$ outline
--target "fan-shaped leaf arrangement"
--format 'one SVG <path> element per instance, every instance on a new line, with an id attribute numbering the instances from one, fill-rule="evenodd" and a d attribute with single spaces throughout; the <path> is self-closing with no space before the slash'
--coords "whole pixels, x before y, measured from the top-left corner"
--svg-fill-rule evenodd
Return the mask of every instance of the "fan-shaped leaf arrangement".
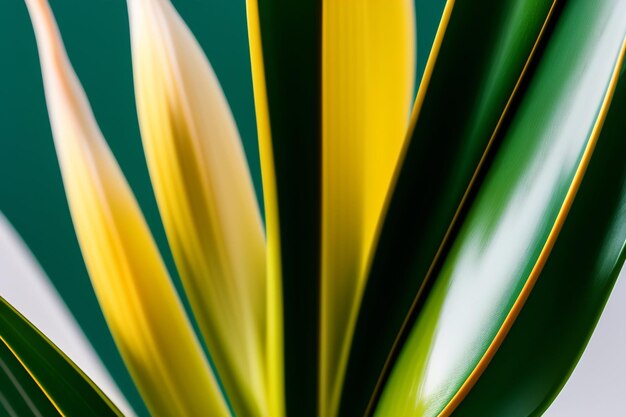
<path id="1" fill-rule="evenodd" d="M 449 416 L 525 416 L 541 414 L 557 394 L 583 350 L 626 257 L 626 81 L 624 77 L 626 3 L 619 0 L 504 0 L 487 5 L 467 0 L 448 0 L 415 98 L 415 14 L 412 0 L 313 1 L 247 0 L 248 24 L 264 194 L 264 227 L 236 125 L 218 81 L 199 44 L 168 0 L 128 0 L 137 109 L 150 175 L 172 253 L 200 332 L 195 334 L 131 190 L 98 127 L 86 97 L 66 55 L 50 8 L 45 0 L 26 0 L 36 34 L 52 130 L 73 222 L 90 277 L 117 346 L 151 414 L 161 416 Z M 115 405 L 59 350 L 3 299 L 0 305 L 0 406 L 16 415 L 121 415 Z"/>

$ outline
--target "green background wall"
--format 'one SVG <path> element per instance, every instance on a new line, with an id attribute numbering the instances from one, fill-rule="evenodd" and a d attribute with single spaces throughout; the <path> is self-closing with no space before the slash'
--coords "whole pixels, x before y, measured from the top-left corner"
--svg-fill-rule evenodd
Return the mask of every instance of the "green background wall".
<path id="1" fill-rule="evenodd" d="M 77 318 L 84 331 L 139 414 L 147 414 L 113 344 L 94 296 L 74 234 L 54 150 L 45 104 L 35 41 L 24 3 L 18 0 L 0 1 L 0 209 L 12 223 L 27 243 Z M 136 195 L 173 276 L 177 279 L 150 185 L 141 145 L 134 103 L 127 12 L 124 0 L 49 0 L 54 10 L 70 57 L 88 95 L 100 126 Z M 245 0 L 172 0 L 199 40 L 208 56 L 221 82 L 238 124 L 253 175 L 257 194 L 261 189 L 245 15 Z M 422 73 L 445 0 L 416 0 L 418 32 L 418 80 Z"/>

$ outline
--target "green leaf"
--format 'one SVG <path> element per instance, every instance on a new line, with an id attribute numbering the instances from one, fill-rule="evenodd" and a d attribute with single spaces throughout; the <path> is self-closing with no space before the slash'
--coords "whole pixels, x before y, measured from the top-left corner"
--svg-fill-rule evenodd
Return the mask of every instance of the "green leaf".
<path id="1" fill-rule="evenodd" d="M 383 390 L 376 412 L 377 416 L 421 415 L 425 416 L 448 415 L 456 408 L 476 382 L 504 339 L 542 271 L 566 218 L 594 150 L 620 70 L 626 31 L 626 4 L 618 0 L 596 2 L 574 0 L 564 4 L 561 14 L 522 100 L 504 134 L 503 140 L 433 286 L 417 316 Z"/>
<path id="2" fill-rule="evenodd" d="M 370 272 L 352 346 L 341 407 L 341 415 L 359 415 L 363 413 L 403 322 L 431 267 L 460 206 L 482 158 L 524 73 L 528 72 L 530 57 L 538 55 L 541 48 L 535 47 L 554 3 L 547 0 L 509 0 L 495 2 L 488 7 L 479 7 L 473 0 L 448 1 L 419 92 L 413 116 L 410 140 L 390 203 Z"/>
<path id="3" fill-rule="evenodd" d="M 317 403 L 319 340 L 318 330 L 319 307 L 321 171 L 321 55 L 319 51 L 321 38 L 321 2 L 310 0 L 248 0 L 248 16 L 252 63 L 267 226 L 268 256 L 269 353 L 270 357 L 270 389 L 282 395 L 282 372 L 277 368 L 284 366 L 284 391 L 287 413 L 304 417 L 316 415 Z M 279 405 L 274 406 L 273 417 L 283 415 Z"/>
<path id="4" fill-rule="evenodd" d="M 60 415 L 58 411 L 8 347 L 4 343 L 0 343 L 0 415 L 13 417 L 18 416 L 40 415 L 47 416 Z"/>
<path id="5" fill-rule="evenodd" d="M 11 353 L 19 362 L 32 378 L 36 385 L 28 382 L 22 373 L 15 373 L 21 387 L 37 407 L 48 407 L 41 410 L 51 410 L 41 399 L 42 390 L 59 414 L 71 416 L 121 416 L 122 414 L 102 392 L 62 353 L 42 334 L 4 300 L 0 297 L 0 338 L 3 347 L 0 351 L 0 358 L 9 369 L 16 369 L 15 365 L 7 351 Z M 2 393 L 7 396 L 9 391 L 4 391 L 4 384 Z"/>
<path id="6" fill-rule="evenodd" d="M 455 412 L 455 416 L 541 415 L 561 388 L 581 355 L 597 322 L 626 258 L 626 142 L 623 137 L 626 130 L 626 79 L 623 66 L 622 73 L 597 145 L 586 174 L 552 252 L 532 292 L 502 345 L 477 383 Z M 516 379 L 514 384 L 502 384 L 512 376 Z"/>

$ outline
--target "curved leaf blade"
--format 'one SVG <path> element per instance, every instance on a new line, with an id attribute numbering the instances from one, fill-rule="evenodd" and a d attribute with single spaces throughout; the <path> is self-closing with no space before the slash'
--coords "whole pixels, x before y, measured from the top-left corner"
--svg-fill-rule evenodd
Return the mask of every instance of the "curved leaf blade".
<path id="1" fill-rule="evenodd" d="M 3 298 L 22 314 L 73 362 L 106 394 L 127 417 L 136 415 L 102 362 L 72 314 L 30 251 L 6 218 L 0 211 L 0 293 Z"/>
<path id="2" fill-rule="evenodd" d="M 336 416 L 354 326 L 365 282 L 365 269 L 375 232 L 395 167 L 406 136 L 415 78 L 415 13 L 413 0 L 373 1 L 329 1 L 322 2 L 322 37 L 321 42 L 322 64 L 322 198 L 320 302 L 320 345 L 319 416 Z"/>
<path id="3" fill-rule="evenodd" d="M 284 332 L 275 343 L 281 347 L 270 351 L 278 364 L 284 357 L 287 410 L 300 415 L 333 415 L 336 407 L 348 345 L 363 282 L 363 271 L 390 179 L 403 141 L 414 75 L 414 29 L 412 3 L 402 0 L 383 5 L 364 3 L 259 0 L 248 2 L 249 27 L 259 135 L 266 202 L 270 272 L 270 297 L 278 301 L 273 321 L 284 324 Z"/>
<path id="4" fill-rule="evenodd" d="M 270 415 L 280 417 L 286 413 L 305 417 L 317 415 L 318 396 L 319 328 L 319 298 L 321 202 L 321 58 L 319 51 L 321 36 L 321 3 L 313 0 L 247 0 L 248 20 L 251 60 L 266 215 L 268 263 L 268 387 L 272 401 Z"/>
<path id="5" fill-rule="evenodd" d="M 475 383 L 501 343 L 520 310 L 548 257 L 565 219 L 595 146 L 620 71 L 626 25 L 626 4 L 618 1 L 593 2 L 573 1 L 566 4 L 540 63 L 472 207 L 395 364 L 376 411 L 377 416 L 426 415 L 450 415 Z"/>
<path id="6" fill-rule="evenodd" d="M 4 343 L 0 343 L 0 414 L 12 417 L 16 417 L 29 415 L 42 416 L 60 416 L 59 412 L 28 372 Z"/>
<path id="7" fill-rule="evenodd" d="M 122 414 L 104 394 L 53 344 L 2 298 L 0 298 L 0 337 L 1 367 L 6 376 L 10 373 L 15 378 L 9 378 L 18 390 L 25 390 L 20 395 L 28 405 L 29 402 L 38 409 L 42 407 L 50 412 L 49 404 L 62 415 L 87 415 L 122 416 Z M 13 355 L 36 384 L 34 387 L 15 365 L 9 354 Z M 41 397 L 42 391 L 51 403 L 47 404 Z M 15 377 L 20 380 L 16 385 Z M 13 372 L 7 371 L 12 368 Z"/>
<path id="8" fill-rule="evenodd" d="M 420 293 L 433 267 L 444 252 L 456 224 L 460 222 L 462 212 L 476 175 L 495 136 L 531 64 L 541 48 L 539 43 L 554 9 L 554 1 L 536 0 L 530 2 L 523 0 L 499 1 L 489 7 L 478 7 L 474 1 L 457 0 L 447 2 L 439 29 L 416 101 L 402 164 L 396 174 L 397 178 L 373 257 L 355 332 L 342 399 L 341 414 L 347 416 L 364 412 L 391 350 L 414 300 Z"/>
<path id="9" fill-rule="evenodd" d="M 163 0 L 128 0 L 136 97 L 143 143 L 152 182 L 170 246 L 188 298 L 218 374 L 235 412 L 240 415 L 259 416 L 267 415 L 265 360 L 266 285 L 265 280 L 265 240 L 262 222 L 239 134 L 234 119 L 216 76 L 200 46 L 171 3 Z"/>
<path id="10" fill-rule="evenodd" d="M 503 343 L 477 383 L 455 412 L 456 416 L 541 415 L 564 383 L 587 343 L 626 258 L 626 142 L 623 137 L 626 130 L 626 76 L 622 73 L 594 154 L 566 221 L 549 258 L 532 292 Z M 515 384 L 501 384 L 511 375 L 515 375 Z"/>
<path id="11" fill-rule="evenodd" d="M 144 218 L 125 178 L 98 126 L 85 94 L 67 56 L 51 10 L 46 0 L 27 0 L 39 49 L 47 103 L 54 140 L 72 218 L 83 256 L 99 302 L 118 348 L 151 413 L 155 415 L 202 415 L 229 416 L 230 412 L 182 306 Z"/>

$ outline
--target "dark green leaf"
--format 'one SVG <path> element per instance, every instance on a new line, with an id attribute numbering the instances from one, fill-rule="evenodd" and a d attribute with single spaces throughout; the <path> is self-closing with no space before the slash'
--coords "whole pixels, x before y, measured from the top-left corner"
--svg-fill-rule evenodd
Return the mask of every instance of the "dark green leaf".
<path id="1" fill-rule="evenodd" d="M 554 2 L 550 0 L 509 0 L 494 2 L 457 1 L 448 1 L 438 36 L 442 40 L 440 52 L 433 50 L 418 95 L 410 141 L 384 224 L 371 269 L 353 342 L 340 413 L 346 416 L 362 414 L 404 320 L 425 278 L 484 153 L 523 73 L 527 72 L 529 59 Z M 429 66 L 433 73 L 429 80 Z"/>
<path id="2" fill-rule="evenodd" d="M 22 316 L 4 300 L 0 297 L 0 338 L 4 344 L 20 362 L 40 388 L 35 390 L 32 384 L 25 383 L 24 387 L 29 389 L 27 395 L 36 398 L 40 397 L 42 389 L 60 413 L 67 416 L 118 416 L 122 415 L 106 396 L 60 351 Z M 5 354 L 0 357 L 9 361 Z"/>
<path id="3" fill-rule="evenodd" d="M 0 415 L 13 417 L 22 416 L 59 416 L 60 414 L 12 352 L 4 343 L 0 342 Z"/>
<path id="4" fill-rule="evenodd" d="M 548 258 L 565 220 L 594 150 L 621 66 L 626 25 L 626 3 L 616 0 L 596 2 L 573 0 L 566 3 L 535 72 L 515 113 L 476 197 L 408 336 L 384 389 L 376 411 L 377 416 L 425 415 L 449 415 L 474 385 L 502 342 L 531 291 Z"/>
<path id="5" fill-rule="evenodd" d="M 541 415 L 562 386 L 582 352 L 600 315 L 626 257 L 626 143 L 624 139 L 626 128 L 626 77 L 622 74 L 606 120 L 588 169 L 565 223 L 552 252 L 531 294 L 505 340 L 482 376 L 456 411 L 454 416 L 520 416 Z M 501 382 L 515 380 L 510 384 Z"/>
<path id="6" fill-rule="evenodd" d="M 321 148 L 321 2 L 312 0 L 248 0 L 258 3 L 259 22 L 267 97 L 261 98 L 267 101 L 271 139 L 263 136 L 263 129 L 259 129 L 262 166 L 266 199 L 269 187 L 276 187 L 276 201 L 265 205 L 268 230 L 279 229 L 279 242 L 274 242 L 272 234 L 268 233 L 270 265 L 276 261 L 280 276 L 269 276 L 270 283 L 280 280 L 280 293 L 282 305 L 286 406 L 288 415 L 315 416 L 317 408 L 318 364 L 319 270 L 320 266 Z M 266 177 L 267 170 L 274 170 L 274 179 Z M 253 65 L 260 57 L 252 56 Z M 275 205 L 276 213 L 270 212 Z M 269 186 L 268 180 L 276 183 Z"/>

